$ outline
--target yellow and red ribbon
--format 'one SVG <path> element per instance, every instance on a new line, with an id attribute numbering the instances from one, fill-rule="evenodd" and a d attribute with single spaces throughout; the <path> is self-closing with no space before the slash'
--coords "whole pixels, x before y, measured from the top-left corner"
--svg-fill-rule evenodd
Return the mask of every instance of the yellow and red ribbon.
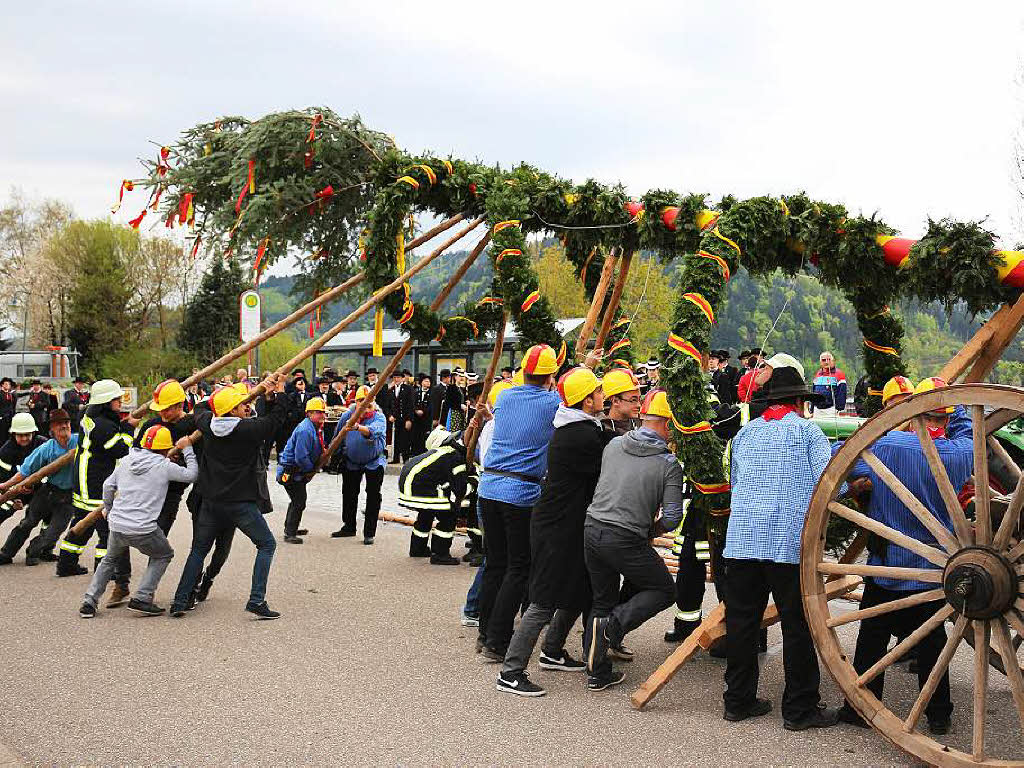
<path id="1" fill-rule="evenodd" d="M 140 226 L 142 221 L 145 217 L 147 213 L 147 209 L 145 207 L 140 214 L 136 217 L 128 222 L 129 226 L 133 229 L 137 230 Z"/>
<path id="2" fill-rule="evenodd" d="M 469 324 L 471 328 L 474 338 L 478 336 L 479 332 L 477 324 L 469 318 L 465 316 L 454 316 L 449 318 L 449 321 L 463 321 Z"/>
<path id="3" fill-rule="evenodd" d="M 705 484 L 694 481 L 692 483 L 695 488 L 704 494 L 712 494 L 725 493 L 731 490 L 731 484 L 727 482 L 715 484 Z"/>
<path id="4" fill-rule="evenodd" d="M 399 324 L 404 324 L 409 321 L 412 317 L 414 313 L 415 305 L 410 302 L 403 313 L 398 320 Z"/>
<path id="5" fill-rule="evenodd" d="M 443 160 L 442 162 L 449 176 L 452 176 L 454 173 L 453 164 L 448 160 Z"/>
<path id="6" fill-rule="evenodd" d="M 510 248 L 508 249 L 504 249 L 499 253 L 495 259 L 495 265 L 499 265 L 505 256 L 509 256 L 522 255 L 522 250 L 515 248 Z"/>
<path id="7" fill-rule="evenodd" d="M 430 184 L 433 185 L 436 183 L 437 179 L 436 174 L 431 167 L 425 164 L 417 164 L 412 167 L 423 171 L 428 178 Z"/>
<path id="8" fill-rule="evenodd" d="M 240 212 L 243 201 L 247 194 L 251 194 L 255 192 L 254 171 L 254 167 L 255 161 L 251 158 L 248 162 L 248 167 L 247 182 L 243 187 L 237 199 L 235 209 L 236 214 Z"/>
<path id="9" fill-rule="evenodd" d="M 627 347 L 631 345 L 631 341 L 627 338 L 623 338 L 609 347 L 608 354 L 613 354 L 619 350 Z"/>
<path id="10" fill-rule="evenodd" d="M 714 323 L 714 315 L 713 310 L 710 304 L 702 294 L 695 292 L 683 293 L 682 297 L 697 307 L 704 315 L 707 319 L 709 323 Z"/>
<path id="11" fill-rule="evenodd" d="M 611 365 L 618 367 L 624 368 L 632 372 L 632 368 L 629 362 L 623 359 L 619 358 L 615 358 L 610 361 Z"/>
<path id="12" fill-rule="evenodd" d="M 111 207 L 111 214 L 117 213 L 122 203 L 125 191 L 131 192 L 134 188 L 134 184 L 132 180 L 128 179 L 123 179 L 120 186 L 119 193 L 119 197 L 117 203 Z"/>
<path id="13" fill-rule="evenodd" d="M 740 246 L 735 242 L 722 234 L 717 226 L 715 226 L 712 231 L 715 236 L 735 249 L 737 257 L 738 259 L 742 254 Z"/>
<path id="14" fill-rule="evenodd" d="M 399 178 L 396 183 L 406 183 L 414 189 L 418 190 L 420 185 L 416 179 L 411 176 L 406 175 Z"/>
<path id="15" fill-rule="evenodd" d="M 178 213 L 178 219 L 180 224 L 186 224 L 194 220 L 194 206 L 193 201 L 194 197 L 194 193 L 185 193 L 179 202 Z M 173 212 L 172 217 L 173 222 Z"/>
<path id="16" fill-rule="evenodd" d="M 521 305 L 521 312 L 526 313 L 540 298 L 540 294 L 539 290 L 535 290 L 528 295 Z"/>
<path id="17" fill-rule="evenodd" d="M 898 356 L 899 354 L 895 348 L 881 345 L 864 338 L 863 342 L 866 347 L 880 353 L 894 356 Z"/>
<path id="18" fill-rule="evenodd" d="M 503 304 L 503 300 L 496 297 L 492 297 L 488 296 L 480 300 L 477 304 L 477 306 L 495 305 L 499 305 L 499 306 Z"/>
<path id="19" fill-rule="evenodd" d="M 681 434 L 688 435 L 692 435 L 712 431 L 712 427 L 709 421 L 702 421 L 690 426 L 686 426 L 673 419 L 676 428 Z"/>
<path id="20" fill-rule="evenodd" d="M 567 346 L 565 340 L 563 339 L 558 353 L 556 357 L 556 364 L 560 367 L 565 361 L 567 354 Z"/>
<path id="21" fill-rule="evenodd" d="M 670 332 L 668 336 L 668 345 L 672 348 L 689 356 L 695 360 L 699 366 L 703 365 L 702 357 L 699 351 L 692 344 L 678 336 Z"/>
<path id="22" fill-rule="evenodd" d="M 625 316 L 622 316 L 612 327 L 614 330 L 630 323 L 630 319 Z"/>
<path id="23" fill-rule="evenodd" d="M 505 229 L 511 227 L 517 227 L 521 224 L 520 220 L 506 220 L 498 223 L 494 225 L 493 230 L 493 234 L 496 234 Z"/>
<path id="24" fill-rule="evenodd" d="M 726 261 L 722 257 L 708 251 L 700 250 L 698 252 L 698 256 L 715 261 L 720 267 L 724 281 L 728 282 L 730 279 L 730 270 Z"/>

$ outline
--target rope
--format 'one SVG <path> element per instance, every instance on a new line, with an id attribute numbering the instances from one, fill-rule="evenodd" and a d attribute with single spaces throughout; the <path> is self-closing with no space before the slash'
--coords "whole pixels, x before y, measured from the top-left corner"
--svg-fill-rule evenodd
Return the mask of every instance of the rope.
<path id="1" fill-rule="evenodd" d="M 634 221 L 618 224 L 595 225 L 581 226 L 571 226 L 551 223 L 546 221 L 534 210 L 532 212 L 534 216 L 549 228 L 568 230 L 587 230 L 602 229 L 621 228 L 635 225 Z"/>

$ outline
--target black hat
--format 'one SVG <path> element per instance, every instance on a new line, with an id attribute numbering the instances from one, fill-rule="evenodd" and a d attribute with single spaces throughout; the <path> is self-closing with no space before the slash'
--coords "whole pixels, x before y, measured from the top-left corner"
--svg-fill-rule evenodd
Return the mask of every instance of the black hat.
<path id="1" fill-rule="evenodd" d="M 74 378 L 72 383 L 83 383 L 83 384 L 87 383 L 85 378 L 78 376 Z"/>
<path id="2" fill-rule="evenodd" d="M 808 386 L 797 369 L 790 367 L 781 367 L 773 370 L 771 378 L 756 394 L 753 400 L 770 403 L 799 397 L 810 402 L 817 407 L 825 407 L 828 403 L 828 396 L 815 394 L 812 387 Z"/>
<path id="3" fill-rule="evenodd" d="M 379 374 L 379 373 L 378 369 L 374 367 L 371 367 L 367 369 L 366 373 L 367 375 L 374 374 Z"/>
<path id="4" fill-rule="evenodd" d="M 416 380 L 420 383 L 424 380 L 430 380 L 431 377 L 427 374 L 422 372 L 417 375 Z"/>
<path id="5" fill-rule="evenodd" d="M 36 378 L 37 379 L 33 379 L 30 381 L 30 385 L 41 385 L 41 383 L 40 379 Z"/>
<path id="6" fill-rule="evenodd" d="M 451 373 L 450 369 L 445 368 L 447 369 L 440 369 L 442 370 L 438 373 L 439 378 L 450 377 Z"/>
<path id="7" fill-rule="evenodd" d="M 513 368 L 509 366 L 506 366 L 501 369 L 502 374 L 503 373 L 508 372 L 509 374 L 513 373 Z"/>
<path id="8" fill-rule="evenodd" d="M 655 370 L 659 368 L 660 364 L 658 360 L 652 357 L 647 362 L 647 366 L 648 370 Z"/>
<path id="9" fill-rule="evenodd" d="M 304 378 L 305 378 L 305 373 L 303 369 L 299 368 L 296 369 L 292 371 L 292 375 L 296 376 L 300 376 Z"/>
<path id="10" fill-rule="evenodd" d="M 748 355 L 754 355 L 763 356 L 764 354 L 763 350 L 758 347 L 754 347 L 749 350 Z"/>
<path id="11" fill-rule="evenodd" d="M 407 368 L 406 368 L 402 370 L 402 375 L 408 377 L 413 375 L 411 371 Z"/>
<path id="12" fill-rule="evenodd" d="M 317 386 L 324 385 L 331 385 L 331 379 L 327 377 L 319 377 L 316 382 Z"/>
<path id="13" fill-rule="evenodd" d="M 346 378 L 349 377 L 353 377 L 358 378 L 358 373 L 354 370 L 349 369 L 346 374 Z"/>
<path id="14" fill-rule="evenodd" d="M 2 377 L 4 378 L 0 379 L 0 385 L 4 382 L 9 382 L 13 386 L 17 386 L 16 382 L 12 379 L 8 377 Z"/>

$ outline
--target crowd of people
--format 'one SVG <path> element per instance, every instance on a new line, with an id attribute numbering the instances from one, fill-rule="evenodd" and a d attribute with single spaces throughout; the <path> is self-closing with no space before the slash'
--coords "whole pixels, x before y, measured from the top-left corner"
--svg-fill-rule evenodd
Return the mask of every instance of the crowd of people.
<path id="1" fill-rule="evenodd" d="M 0 492 L 18 487 L 20 495 L 0 508 L 0 521 L 24 511 L 0 550 L 0 564 L 9 564 L 27 541 L 26 565 L 54 561 L 59 578 L 88 573 L 79 561 L 95 532 L 94 572 L 78 612 L 84 619 L 95 616 L 110 580 L 115 584 L 106 608 L 121 605 L 151 616 L 166 612 L 154 602 L 155 591 L 174 553 L 167 538 L 183 498 L 192 517 L 192 543 L 168 613 L 180 619 L 207 598 L 239 529 L 257 549 L 246 610 L 261 619 L 279 618 L 265 597 L 277 541 L 264 516 L 271 508 L 267 483 L 271 454 L 276 451 L 275 479 L 289 496 L 282 540 L 301 545 L 308 484 L 320 470 L 342 474 L 342 524 L 332 537 L 356 537 L 358 498 L 364 493 L 363 544 L 374 544 L 386 463 L 401 463 L 397 503 L 416 513 L 408 553 L 442 567 L 468 562 L 476 568 L 460 621 L 477 629 L 479 658 L 497 664 L 496 690 L 523 696 L 545 695 L 526 670 L 545 626 L 538 663 L 543 670 L 585 673 L 588 690 L 599 691 L 623 682 L 624 674 L 614 663 L 633 660 L 627 635 L 674 603 L 677 611 L 665 641 L 680 643 L 699 627 L 709 564 L 718 596 L 726 605 L 724 718 L 733 722 L 768 713 L 772 703 L 758 696 L 758 654 L 766 650 L 760 621 L 770 595 L 780 610 L 786 685 L 781 708 L 787 730 L 864 723 L 851 707 L 827 708 L 820 702 L 818 662 L 803 611 L 799 580 L 800 537 L 811 494 L 834 450 L 820 428 L 806 418 L 811 408 L 841 410 L 846 400 L 845 378 L 827 351 L 809 383 L 799 362 L 788 354 L 745 350 L 736 369 L 727 350 L 712 350 L 706 396 L 715 416 L 710 427 L 727 448 L 731 509 L 725 538 L 710 537 L 706 520 L 688 511 L 695 489 L 673 451 L 673 416 L 654 358 L 636 369 L 613 366 L 597 377 L 603 354 L 594 350 L 580 366 L 560 365 L 553 349 L 541 344 L 527 350 L 518 369 L 505 368 L 489 387 L 472 372 L 441 370 L 437 379 L 401 370 L 379 388 L 377 370 L 339 375 L 326 368 L 311 386 L 302 370 L 265 376 L 257 394 L 245 368 L 209 387 L 165 381 L 152 392 L 152 418 L 140 422 L 121 413 L 122 388 L 113 380 L 96 381 L 87 393 L 78 381 L 61 408 L 49 401 L 44 427 L 32 411 L 2 416 L 10 436 L 0 447 Z M 917 433 L 910 428 L 885 435 L 872 450 L 949 531 L 953 523 L 933 486 Z M 843 490 L 872 517 L 911 537 L 927 540 L 932 535 L 866 464 L 857 464 Z M 969 417 L 960 406 L 925 415 L 929 434 L 956 487 L 968 486 L 973 469 Z M 891 636 L 906 637 L 929 617 L 924 603 L 863 620 L 853 664 L 861 673 L 884 655 Z M 897 600 L 929 588 L 923 583 L 867 578 L 862 608 Z M 878 540 L 870 548 L 870 563 L 926 569 L 932 565 L 907 549 Z M 946 383 L 895 377 L 881 391 L 884 406 Z M 948 731 L 952 708 L 945 676 L 926 712 L 933 733 Z M 923 686 L 946 640 L 941 625 L 921 645 L 915 662 Z M 76 457 L 42 484 L 26 485 L 23 480 L 72 450 Z M 680 565 L 675 580 L 651 540 L 671 536 Z M 131 548 L 149 558 L 145 573 L 131 594 Z M 460 519 L 470 538 L 469 552 L 459 560 L 450 550 Z M 567 646 L 571 628 L 583 618 L 582 658 Z M 7 380 L 0 387 L 0 405 L 33 393 L 14 391 Z M 881 697 L 883 678 L 879 674 L 870 686 Z"/>

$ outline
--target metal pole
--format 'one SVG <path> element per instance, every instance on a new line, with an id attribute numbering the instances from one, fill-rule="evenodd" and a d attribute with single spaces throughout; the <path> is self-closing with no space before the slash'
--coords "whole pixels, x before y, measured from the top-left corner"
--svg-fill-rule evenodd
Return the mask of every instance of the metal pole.
<path id="1" fill-rule="evenodd" d="M 27 330 L 28 312 L 27 294 L 22 293 L 24 306 L 23 321 L 23 332 L 22 355 L 22 377 L 25 378 L 26 356 Z"/>

